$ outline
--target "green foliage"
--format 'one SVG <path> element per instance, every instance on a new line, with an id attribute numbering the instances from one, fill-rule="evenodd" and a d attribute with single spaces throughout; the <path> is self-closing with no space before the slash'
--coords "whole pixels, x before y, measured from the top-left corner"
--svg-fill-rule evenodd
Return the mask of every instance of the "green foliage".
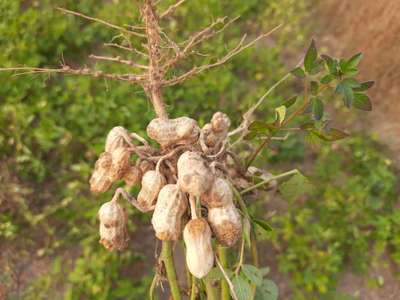
<path id="1" fill-rule="evenodd" d="M 334 149 L 327 145 L 321 148 L 314 167 L 308 172 L 314 185 L 305 196 L 306 191 L 289 182 L 283 184 L 281 190 L 284 198 L 291 202 L 285 214 L 272 218 L 274 230 L 270 235 L 281 250 L 279 260 L 281 270 L 290 275 L 295 286 L 295 299 L 311 299 L 314 292 L 325 293 L 334 288 L 338 276 L 347 264 L 351 263 L 354 269 L 361 272 L 367 271 L 372 262 L 385 251 L 389 251 L 394 259 L 398 261 L 400 251 L 398 235 L 399 214 L 394 205 L 397 199 L 396 184 L 396 176 L 389 160 L 383 155 L 379 146 L 372 140 L 364 136 L 358 136 L 338 145 Z"/>

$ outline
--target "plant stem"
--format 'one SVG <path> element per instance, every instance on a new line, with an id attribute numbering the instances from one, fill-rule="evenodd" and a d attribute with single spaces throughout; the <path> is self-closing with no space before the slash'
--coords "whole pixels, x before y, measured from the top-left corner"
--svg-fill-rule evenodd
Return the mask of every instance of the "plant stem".
<path id="1" fill-rule="evenodd" d="M 296 169 L 289 171 L 269 178 L 254 185 L 248 188 L 241 191 L 240 194 L 242 195 L 247 193 L 257 188 L 274 180 L 289 176 L 292 175 L 297 174 L 300 172 Z"/>
<path id="2" fill-rule="evenodd" d="M 163 260 L 167 275 L 167 277 L 170 287 L 172 298 L 174 300 L 181 300 L 181 296 L 179 286 L 178 284 L 176 272 L 173 259 L 171 241 L 163 241 L 162 246 L 162 251 L 161 255 Z"/>
<path id="3" fill-rule="evenodd" d="M 192 284 L 191 291 L 190 300 L 196 300 L 197 293 L 196 280 L 196 279 L 193 275 L 192 278 Z"/>
<path id="4" fill-rule="evenodd" d="M 216 289 L 209 280 L 205 279 L 203 282 L 205 286 L 207 296 L 207 300 L 217 300 Z"/>
<path id="5" fill-rule="evenodd" d="M 256 150 L 257 151 L 254 151 L 248 160 L 246 164 L 245 170 L 247 171 L 247 170 L 251 165 L 255 159 L 259 154 L 264 147 L 268 145 L 271 139 L 270 137 L 269 137 L 265 139 Z"/>
<path id="6" fill-rule="evenodd" d="M 218 256 L 221 264 L 224 269 L 227 269 L 228 267 L 228 248 L 225 247 L 221 245 L 218 245 Z M 230 291 L 228 283 L 225 279 L 221 279 L 221 300 L 230 300 Z"/>

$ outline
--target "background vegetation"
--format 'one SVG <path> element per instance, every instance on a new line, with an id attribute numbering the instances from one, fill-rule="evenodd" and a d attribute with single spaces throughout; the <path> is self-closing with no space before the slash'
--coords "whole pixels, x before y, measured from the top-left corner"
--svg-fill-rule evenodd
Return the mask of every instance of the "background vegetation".
<path id="1" fill-rule="evenodd" d="M 110 198 L 109 194 L 94 197 L 88 193 L 88 178 L 95 159 L 101 151 L 106 133 L 114 126 L 121 125 L 142 134 L 153 113 L 144 94 L 137 88 L 124 84 L 80 77 L 14 76 L 0 72 L 0 300 L 2 293 L 9 299 L 138 299 L 146 294 L 151 278 L 154 240 L 142 240 L 150 229 L 146 217 L 129 209 L 131 239 L 129 250 L 121 254 L 109 253 L 98 245 L 97 212 L 99 205 Z M 313 188 L 305 189 L 303 194 L 294 193 L 296 183 L 284 184 L 279 194 L 263 197 L 252 209 L 261 206 L 264 217 L 270 217 L 273 210 L 277 214 L 270 219 L 275 231 L 268 234 L 260 233 L 260 238 L 267 240 L 262 245 L 273 258 L 262 258 L 272 269 L 271 275 L 279 282 L 282 299 L 344 299 L 336 287 L 342 273 L 349 268 L 366 275 L 373 262 L 382 264 L 381 255 L 385 254 L 386 262 L 400 263 L 400 214 L 396 208 L 398 202 L 395 171 L 385 151 L 374 136 L 356 135 L 335 145 L 322 144 L 316 149 L 306 144 L 303 137 L 292 138 L 264 153 L 259 162 L 274 171 L 282 170 L 289 165 L 295 165 L 310 177 Z M 257 33 L 285 22 L 285 28 L 271 38 L 246 51 L 220 69 L 211 71 L 180 86 L 169 89 L 166 94 L 171 116 L 187 114 L 201 120 L 208 120 L 214 111 L 222 110 L 238 123 L 243 112 L 296 63 L 297 56 L 308 43 L 307 37 L 313 24 L 304 22 L 310 17 L 310 1 L 280 0 L 262 1 L 227 1 L 205 0 L 191 2 L 183 6 L 170 21 L 163 24 L 182 40 L 191 32 L 199 29 L 218 16 L 242 16 L 235 27 L 204 45 L 204 52 L 211 48 L 216 54 L 225 52 L 226 44 L 235 43 L 243 32 Z M 53 7 L 61 6 L 122 24 L 133 23 L 139 16 L 134 1 L 39 1 L 0 0 L 0 66 L 55 66 L 63 59 L 71 64 L 93 64 L 85 58 L 91 53 L 98 53 L 102 44 L 118 38 L 115 33 L 95 24 L 58 13 Z M 291 95 L 298 88 L 294 82 L 277 91 L 260 110 L 260 119 L 269 113 L 269 105 Z M 371 283 L 377 286 L 384 284 L 381 278 L 372 276 Z M 167 6 L 171 1 L 163 0 L 160 5 Z"/>

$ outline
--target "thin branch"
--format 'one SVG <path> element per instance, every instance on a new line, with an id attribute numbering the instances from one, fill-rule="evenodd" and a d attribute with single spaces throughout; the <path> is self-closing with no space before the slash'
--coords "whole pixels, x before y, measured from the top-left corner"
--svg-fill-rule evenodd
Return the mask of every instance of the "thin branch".
<path id="1" fill-rule="evenodd" d="M 228 26 L 238 19 L 238 17 L 233 19 L 228 22 L 220 29 L 216 31 L 213 30 L 214 27 L 225 22 L 226 17 L 222 17 L 224 18 L 219 18 L 208 26 L 200 31 L 192 35 L 187 41 L 183 43 L 185 46 L 182 51 L 178 52 L 175 57 L 166 62 L 163 68 L 165 72 L 174 65 L 180 61 L 188 56 L 193 48 L 205 40 L 210 38 L 225 30 Z"/>
<path id="2" fill-rule="evenodd" d="M 85 19 L 102 24 L 111 28 L 116 29 L 122 32 L 140 37 L 146 37 L 146 35 L 145 34 L 139 33 L 132 31 L 120 26 L 113 24 L 110 23 L 101 19 L 96 18 L 88 16 L 78 12 L 73 11 L 59 7 L 55 8 L 64 13 L 73 15 L 78 16 Z"/>
<path id="3" fill-rule="evenodd" d="M 280 25 L 274 28 L 270 31 L 259 36 L 246 44 L 244 44 L 245 39 L 247 35 L 244 35 L 238 44 L 224 56 L 216 61 L 215 63 L 200 66 L 196 66 L 187 72 L 182 75 L 174 77 L 171 79 L 162 82 L 163 86 L 171 86 L 182 82 L 208 69 L 216 67 L 221 65 L 225 63 L 234 56 L 238 54 L 244 50 L 254 45 L 259 40 L 268 36 L 282 26 Z"/>
<path id="4" fill-rule="evenodd" d="M 167 8 L 164 12 L 160 14 L 159 18 L 161 19 L 166 17 L 173 13 L 178 7 L 186 1 L 187 0 L 181 0 Z"/>
<path id="5" fill-rule="evenodd" d="M 130 60 L 125 60 L 118 56 L 117 57 L 113 57 L 101 56 L 91 54 L 91 55 L 88 57 L 92 59 L 105 61 L 116 62 L 122 64 L 128 65 L 132 67 L 135 67 L 143 69 L 148 69 L 148 66 L 142 65 L 143 64 L 138 64 Z"/>
<path id="6" fill-rule="evenodd" d="M 229 278 L 229 277 L 223 267 L 219 261 L 218 257 L 215 254 L 215 258 L 217 265 L 221 271 L 225 279 L 228 284 L 229 288 L 231 292 L 232 297 L 234 300 L 238 300 L 238 298 L 235 291 L 234 286 L 232 282 Z"/>
<path id="7" fill-rule="evenodd" d="M 117 48 L 120 49 L 132 52 L 134 52 L 141 55 L 145 57 L 147 57 L 149 56 L 145 53 L 135 48 L 128 47 L 115 43 L 104 43 L 104 46 Z"/>
<path id="8" fill-rule="evenodd" d="M 125 81 L 133 83 L 141 83 L 147 80 L 147 75 L 119 74 L 113 74 L 105 73 L 102 71 L 95 71 L 88 68 L 73 69 L 68 66 L 62 66 L 62 68 L 55 69 L 49 68 L 27 67 L 20 67 L 0 68 L 0 72 L 3 71 L 26 71 L 19 73 L 15 74 L 15 76 L 28 74 L 39 73 L 57 73 L 77 75 L 82 75 L 89 76 L 97 78 L 104 78 L 114 80 Z"/>

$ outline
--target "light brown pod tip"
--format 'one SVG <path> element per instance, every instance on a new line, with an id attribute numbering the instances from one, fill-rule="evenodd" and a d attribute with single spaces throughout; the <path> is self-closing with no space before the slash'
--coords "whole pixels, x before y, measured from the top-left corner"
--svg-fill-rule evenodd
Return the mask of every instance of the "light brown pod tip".
<path id="1" fill-rule="evenodd" d="M 125 128 L 121 126 L 118 126 L 111 129 L 107 136 L 105 146 L 105 151 L 111 153 L 118 148 L 123 147 L 128 147 L 126 140 L 129 136 L 128 132 Z"/>
<path id="2" fill-rule="evenodd" d="M 155 203 L 161 189 L 166 184 L 166 180 L 164 176 L 159 172 L 155 170 L 150 170 L 145 173 L 142 179 L 141 188 L 137 198 L 138 204 L 145 210 L 149 210 Z"/>
<path id="3" fill-rule="evenodd" d="M 109 177 L 109 170 L 112 164 L 112 157 L 110 153 L 104 151 L 100 156 L 96 162 L 95 167 L 89 182 L 90 184 L 90 188 L 91 192 L 96 193 L 101 193 L 107 191 L 111 187 L 112 183 Z"/>
<path id="4" fill-rule="evenodd" d="M 207 275 L 212 268 L 214 263 L 214 257 L 211 240 L 211 231 L 209 226 L 206 220 L 202 218 L 194 219 L 188 222 L 185 227 L 183 232 L 183 236 L 186 247 L 186 263 L 191 274 L 197 278 L 202 278 Z"/>
<path id="5" fill-rule="evenodd" d="M 166 119 L 156 118 L 151 121 L 147 127 L 147 133 L 150 138 L 158 142 L 161 146 L 166 147 L 173 145 L 183 145 L 195 143 L 198 138 L 200 130 L 198 126 L 196 121 L 190 118 L 186 117 L 181 117 L 176 119 Z"/>
<path id="6" fill-rule="evenodd" d="M 241 235 L 242 227 L 240 215 L 236 207 L 232 204 L 227 206 L 222 207 L 218 207 L 209 209 L 208 214 L 208 220 L 215 235 L 218 241 L 223 245 L 229 247 L 233 246 L 237 241 Z"/>
<path id="7" fill-rule="evenodd" d="M 126 228 L 127 218 L 126 214 L 123 208 L 119 205 L 117 201 L 111 201 L 103 204 L 100 209 L 98 215 L 100 222 L 100 242 L 106 249 L 110 251 L 117 250 L 123 250 L 127 245 L 129 239 Z"/>
<path id="8" fill-rule="evenodd" d="M 187 200 L 185 195 L 181 192 L 176 184 L 167 184 L 160 191 L 152 218 L 152 224 L 158 239 L 163 240 L 179 240 L 182 229 L 182 217 L 187 208 Z"/>
<path id="9" fill-rule="evenodd" d="M 205 193 L 210 189 L 212 184 L 214 180 L 213 174 L 200 154 L 195 152 L 187 151 L 181 155 L 177 162 L 178 176 L 178 184 L 182 191 L 188 193 L 193 196 L 199 197 Z"/>
<path id="10" fill-rule="evenodd" d="M 212 185 L 212 186 L 208 193 L 204 194 L 201 198 L 201 202 L 209 208 L 221 207 L 231 205 L 233 204 L 233 193 L 230 184 L 225 179 L 221 178 L 216 178 Z"/>
<path id="11" fill-rule="evenodd" d="M 214 132 L 217 132 L 228 131 L 229 128 L 231 124 L 231 122 L 228 116 L 224 113 L 220 112 L 215 112 L 211 120 L 211 125 Z"/>

